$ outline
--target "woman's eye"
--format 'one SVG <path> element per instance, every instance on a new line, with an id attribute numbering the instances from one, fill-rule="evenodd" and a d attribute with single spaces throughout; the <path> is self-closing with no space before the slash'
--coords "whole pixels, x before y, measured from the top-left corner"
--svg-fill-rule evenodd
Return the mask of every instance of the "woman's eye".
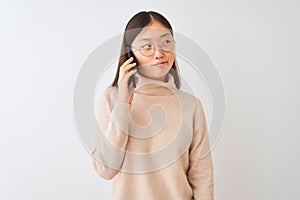
<path id="1" fill-rule="evenodd" d="M 152 45 L 150 44 L 146 44 L 141 47 L 147 49 L 148 48 L 152 48 Z"/>
<path id="2" fill-rule="evenodd" d="M 170 40 L 166 40 L 162 42 L 162 45 L 166 45 L 170 43 L 172 41 Z"/>

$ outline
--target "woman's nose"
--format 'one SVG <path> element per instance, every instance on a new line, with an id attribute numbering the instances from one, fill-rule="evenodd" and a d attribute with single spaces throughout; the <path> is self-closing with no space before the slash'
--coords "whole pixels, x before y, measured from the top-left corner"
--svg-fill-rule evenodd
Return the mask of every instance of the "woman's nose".
<path id="1" fill-rule="evenodd" d="M 156 46 L 154 53 L 154 57 L 157 58 L 161 58 L 165 55 L 164 54 L 163 50 L 159 47 Z"/>

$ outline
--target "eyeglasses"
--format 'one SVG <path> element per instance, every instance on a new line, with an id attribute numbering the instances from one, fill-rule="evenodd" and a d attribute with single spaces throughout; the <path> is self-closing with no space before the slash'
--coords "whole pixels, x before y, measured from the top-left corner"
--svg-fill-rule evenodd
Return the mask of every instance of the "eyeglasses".
<path id="1" fill-rule="evenodd" d="M 140 47 L 135 47 L 131 46 L 131 48 L 138 50 L 142 55 L 148 57 L 153 55 L 155 51 L 158 47 L 165 52 L 169 52 L 174 51 L 175 47 L 175 41 L 172 39 L 168 39 L 163 41 L 160 43 L 156 43 L 148 42 Z"/>

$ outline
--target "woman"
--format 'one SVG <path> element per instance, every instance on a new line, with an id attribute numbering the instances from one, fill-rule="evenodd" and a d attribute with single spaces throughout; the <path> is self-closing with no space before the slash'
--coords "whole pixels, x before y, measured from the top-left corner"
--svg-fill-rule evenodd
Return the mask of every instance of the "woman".
<path id="1" fill-rule="evenodd" d="M 213 200 L 213 165 L 210 153 L 201 158 L 200 153 L 203 148 L 209 148 L 205 115 L 200 100 L 194 96 L 180 90 L 180 81 L 174 53 L 175 47 L 172 28 L 169 22 L 159 13 L 151 11 L 147 12 L 140 12 L 131 18 L 126 27 L 123 38 L 117 73 L 111 86 L 107 88 L 100 101 L 97 116 L 98 123 L 102 132 L 99 136 L 97 146 L 93 154 L 93 164 L 96 171 L 102 178 L 113 179 L 113 200 L 139 200 L 143 199 L 159 200 L 163 199 L 170 200 Z"/>

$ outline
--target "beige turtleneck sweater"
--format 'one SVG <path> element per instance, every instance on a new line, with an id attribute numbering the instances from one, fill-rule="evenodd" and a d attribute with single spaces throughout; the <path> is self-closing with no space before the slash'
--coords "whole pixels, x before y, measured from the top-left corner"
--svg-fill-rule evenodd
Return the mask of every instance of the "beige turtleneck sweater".
<path id="1" fill-rule="evenodd" d="M 213 200 L 213 167 L 207 134 L 207 127 L 204 112 L 200 100 L 192 95 L 177 89 L 172 75 L 168 74 L 168 78 L 166 82 L 147 78 L 137 72 L 138 81 L 131 104 L 124 103 L 117 100 L 117 87 L 108 87 L 100 101 L 97 116 L 97 121 L 102 132 L 98 134 L 97 145 L 93 155 L 93 165 L 97 173 L 103 178 L 113 180 L 113 200 Z"/>

